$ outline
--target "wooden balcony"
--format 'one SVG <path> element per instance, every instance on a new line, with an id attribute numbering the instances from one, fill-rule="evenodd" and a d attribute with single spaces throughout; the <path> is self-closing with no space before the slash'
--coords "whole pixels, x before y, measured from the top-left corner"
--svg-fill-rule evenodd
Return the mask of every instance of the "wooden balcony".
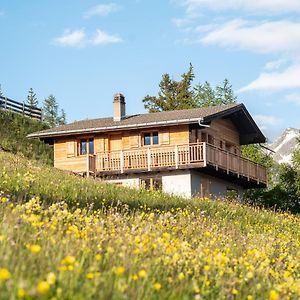
<path id="1" fill-rule="evenodd" d="M 164 146 L 149 148 L 143 148 L 135 150 L 129 150 L 105 152 L 88 156 L 87 163 L 87 170 L 93 174 L 100 175 L 118 174 L 136 172 L 146 172 L 166 170 L 183 169 L 200 168 L 204 171 L 209 171 L 216 175 L 227 176 L 234 177 L 237 181 L 241 180 L 255 182 L 255 184 L 260 184 L 265 185 L 267 182 L 267 177 L 266 168 L 258 164 L 240 156 L 218 148 L 212 145 L 205 143 L 199 143 L 197 144 L 191 144 L 171 146 Z"/>

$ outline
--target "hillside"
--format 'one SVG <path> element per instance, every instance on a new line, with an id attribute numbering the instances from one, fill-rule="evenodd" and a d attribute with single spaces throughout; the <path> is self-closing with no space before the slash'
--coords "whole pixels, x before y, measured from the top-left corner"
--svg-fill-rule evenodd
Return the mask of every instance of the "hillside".
<path id="1" fill-rule="evenodd" d="M 28 158 L 38 159 L 46 163 L 52 164 L 53 160 L 53 151 L 51 147 L 37 140 L 28 139 L 26 136 L 30 133 L 48 128 L 48 126 L 40 121 L 28 118 L 23 116 L 19 114 L 6 111 L 0 109 L 0 149 L 16 154 L 21 154 Z"/>
<path id="2" fill-rule="evenodd" d="M 299 217 L 255 208 L 233 202 L 204 199 L 187 200 L 145 191 L 132 190 L 77 177 L 16 155 L 0 152 L 0 233 L 0 299 L 109 299 L 298 299 L 300 292 L 300 221 Z"/>
<path id="3" fill-rule="evenodd" d="M 273 156 L 274 160 L 278 163 L 286 163 L 291 164 L 292 162 L 292 155 L 294 150 L 295 150 L 297 143 L 297 138 L 299 134 L 299 130 L 294 128 L 288 128 L 270 145 L 270 149 L 272 149 L 275 153 Z"/>

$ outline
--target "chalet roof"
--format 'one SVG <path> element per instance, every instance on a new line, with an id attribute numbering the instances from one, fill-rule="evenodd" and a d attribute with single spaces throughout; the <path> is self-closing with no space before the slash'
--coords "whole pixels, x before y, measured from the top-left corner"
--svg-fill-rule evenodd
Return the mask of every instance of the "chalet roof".
<path id="1" fill-rule="evenodd" d="M 209 124 L 213 119 L 224 118 L 231 118 L 239 130 L 240 126 L 240 134 L 252 135 L 252 139 L 245 139 L 244 144 L 251 143 L 265 142 L 265 138 L 243 104 L 230 104 L 228 105 L 223 105 L 210 107 L 180 110 L 167 111 L 154 113 L 137 114 L 135 115 L 127 116 L 120 121 L 114 121 L 112 117 L 106 118 L 90 119 L 79 121 L 49 129 L 30 134 L 28 137 L 33 138 L 39 138 L 48 141 L 56 137 L 94 133 L 142 128 L 160 127 L 174 125 L 199 123 L 199 119 L 204 124 Z"/>

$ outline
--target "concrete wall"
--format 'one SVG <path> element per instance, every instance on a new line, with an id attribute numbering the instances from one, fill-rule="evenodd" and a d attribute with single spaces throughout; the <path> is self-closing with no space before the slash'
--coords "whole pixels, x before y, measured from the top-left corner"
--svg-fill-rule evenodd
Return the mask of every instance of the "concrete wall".
<path id="1" fill-rule="evenodd" d="M 120 179 L 114 179 L 106 180 L 106 182 L 112 183 L 119 184 L 126 187 L 133 188 L 139 188 L 139 178 L 124 178 Z"/>
<path id="2" fill-rule="evenodd" d="M 170 194 L 171 194 L 188 198 L 192 197 L 191 186 L 191 172 L 188 170 L 184 170 L 182 171 L 176 171 L 172 172 L 162 175 L 162 182 L 163 192 Z"/>
<path id="3" fill-rule="evenodd" d="M 225 180 L 203 174 L 194 170 L 177 170 L 179 171 L 166 172 L 158 173 L 151 176 L 162 179 L 162 188 L 163 192 L 187 198 L 196 197 L 200 197 L 205 196 L 213 198 L 221 198 L 227 196 L 227 188 L 235 189 L 238 193 L 238 195 L 242 200 L 244 191 L 242 187 Z M 120 184 L 128 187 L 135 188 L 139 188 L 140 184 L 140 179 L 149 177 L 151 174 L 143 175 L 134 174 L 123 178 L 110 179 L 106 181 L 113 183 Z M 203 188 L 201 191 L 201 184 L 203 185 L 205 183 L 207 195 L 203 195 Z"/>
<path id="4" fill-rule="evenodd" d="M 196 171 L 191 171 L 191 185 L 192 197 L 199 196 L 199 197 L 203 196 L 207 196 L 213 198 L 217 198 L 226 197 L 228 188 L 236 190 L 238 194 L 238 197 L 242 199 L 243 198 L 244 190 L 241 186 L 232 183 L 226 180 L 224 180 L 214 177 L 203 174 Z M 208 187 L 208 195 L 203 195 L 201 191 L 201 185 L 205 180 Z"/>

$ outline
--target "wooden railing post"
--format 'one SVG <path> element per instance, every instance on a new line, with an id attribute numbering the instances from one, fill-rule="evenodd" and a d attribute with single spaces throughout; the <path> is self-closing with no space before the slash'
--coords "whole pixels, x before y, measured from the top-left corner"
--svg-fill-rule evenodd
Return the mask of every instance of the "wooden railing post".
<path id="1" fill-rule="evenodd" d="M 89 177 L 90 173 L 90 164 L 89 157 L 89 153 L 87 153 L 87 157 L 86 155 L 87 159 L 86 169 L 87 177 Z"/>
<path id="2" fill-rule="evenodd" d="M 229 174 L 229 162 L 230 164 L 229 159 L 230 159 L 229 155 L 229 151 L 227 151 L 227 174 Z"/>
<path id="3" fill-rule="evenodd" d="M 203 159 L 204 167 L 208 166 L 207 165 L 207 152 L 206 143 L 204 142 L 202 143 L 203 151 Z"/>
<path id="4" fill-rule="evenodd" d="M 121 150 L 120 153 L 120 165 L 121 173 L 124 173 L 124 159 L 123 150 Z"/>
<path id="5" fill-rule="evenodd" d="M 179 156 L 178 145 L 176 145 L 175 148 L 175 165 L 176 169 L 178 169 L 179 163 Z"/>
<path id="6" fill-rule="evenodd" d="M 151 152 L 149 147 L 147 150 L 147 161 L 148 171 L 151 171 Z"/>

